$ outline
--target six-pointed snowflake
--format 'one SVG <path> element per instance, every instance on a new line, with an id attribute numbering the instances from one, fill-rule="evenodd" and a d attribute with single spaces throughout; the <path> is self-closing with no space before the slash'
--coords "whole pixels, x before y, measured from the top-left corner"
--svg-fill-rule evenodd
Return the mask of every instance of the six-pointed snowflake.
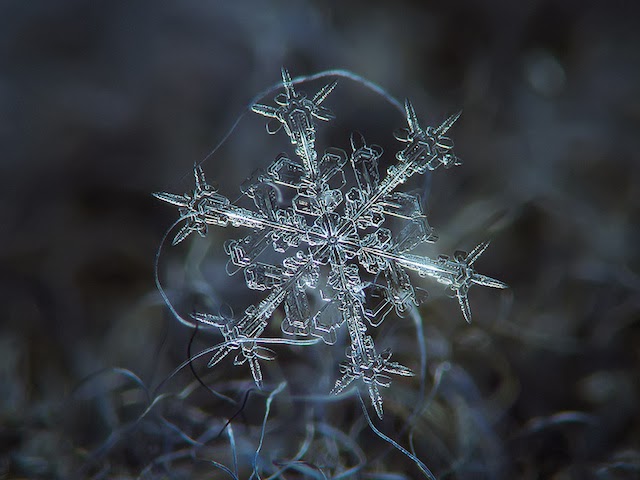
<path id="1" fill-rule="evenodd" d="M 380 147 L 367 145 L 359 134 L 351 135 L 351 154 L 331 147 L 319 157 L 316 148 L 316 120 L 330 121 L 335 115 L 321 104 L 336 86 L 335 82 L 325 86 L 311 99 L 296 91 L 287 70 L 282 69 L 284 92 L 274 97 L 277 107 L 258 104 L 252 106 L 253 111 L 268 118 L 267 131 L 274 134 L 283 127 L 295 149 L 295 158 L 280 154 L 266 170 L 258 170 L 242 186 L 242 192 L 253 200 L 255 210 L 236 206 L 207 183 L 200 167 L 194 168 L 196 188 L 191 194 L 157 193 L 155 197 L 178 206 L 185 224 L 173 240 L 174 246 L 193 232 L 205 236 L 209 225 L 244 227 L 251 231 L 246 237 L 225 243 L 230 264 L 243 272 L 247 288 L 269 292 L 263 300 L 247 308 L 238 319 L 207 313 L 194 313 L 195 320 L 219 328 L 227 343 L 210 358 L 209 366 L 215 365 L 233 350 L 238 350 L 234 364 L 248 363 L 257 386 L 263 385 L 259 360 L 273 359 L 272 353 L 255 341 L 263 333 L 276 309 L 283 306 L 285 316 L 280 326 L 284 334 L 297 337 L 316 336 L 331 344 L 336 342 L 336 330 L 346 324 L 350 343 L 332 393 L 338 394 L 355 380 L 362 380 L 367 388 L 373 405 L 379 417 L 383 416 L 382 397 L 378 388 L 390 386 L 390 374 L 412 376 L 410 369 L 391 360 L 391 350 L 377 352 L 366 325 L 377 327 L 391 309 L 401 314 L 421 302 L 425 293 L 414 287 L 407 271 L 434 278 L 449 287 L 458 300 L 466 321 L 472 319 L 466 292 L 474 284 L 506 289 L 505 283 L 476 273 L 472 265 L 489 245 L 485 241 L 470 253 L 458 252 L 451 258 L 440 256 L 437 260 L 409 253 L 419 244 L 437 239 L 423 212 L 419 196 L 398 191 L 398 187 L 415 174 L 461 164 L 452 151 L 453 143 L 446 134 L 460 114 L 453 115 L 436 128 L 422 128 L 409 100 L 405 105 L 408 126 L 394 135 L 405 146 L 395 154 L 396 161 L 381 175 L 377 166 L 383 153 Z M 310 302 L 309 293 L 314 289 L 320 293 L 318 302 Z M 347 187 L 347 177 L 351 178 L 352 188 Z M 274 262 L 276 253 L 283 258 Z M 404 224 L 396 229 L 398 220 Z"/>

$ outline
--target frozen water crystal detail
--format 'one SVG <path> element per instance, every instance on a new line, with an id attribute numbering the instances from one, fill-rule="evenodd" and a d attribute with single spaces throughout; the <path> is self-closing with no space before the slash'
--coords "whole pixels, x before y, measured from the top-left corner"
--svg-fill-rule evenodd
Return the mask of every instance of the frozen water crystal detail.
<path id="1" fill-rule="evenodd" d="M 310 99 L 303 92 L 297 92 L 287 71 L 282 69 L 284 92 L 275 97 L 276 106 L 256 104 L 251 107 L 254 112 L 269 118 L 266 129 L 271 135 L 283 129 L 294 148 L 295 158 L 280 154 L 266 169 L 254 172 L 241 187 L 242 193 L 252 200 L 255 208 L 249 209 L 237 206 L 208 184 L 200 166 L 194 167 L 195 189 L 187 194 L 156 193 L 155 197 L 177 206 L 184 225 L 173 240 L 173 246 L 194 232 L 204 237 L 209 225 L 242 227 L 250 231 L 243 239 L 226 241 L 225 251 L 229 258 L 228 273 L 242 272 L 248 289 L 268 292 L 263 300 L 247 308 L 238 319 L 207 313 L 193 313 L 194 320 L 219 328 L 227 346 L 216 351 L 208 364 L 211 368 L 235 349 L 234 365 L 248 364 L 256 384 L 261 387 L 263 378 L 259 361 L 274 359 L 274 353 L 257 342 L 277 309 L 285 311 L 281 329 L 285 336 L 318 337 L 328 344 L 336 343 L 336 331 L 346 325 L 349 336 L 349 346 L 332 393 L 337 395 L 356 380 L 361 380 L 368 390 L 371 402 L 380 418 L 383 414 L 382 397 L 378 387 L 389 387 L 392 375 L 413 376 L 411 369 L 390 360 L 392 351 L 377 352 L 368 326 L 377 327 L 391 310 L 401 315 L 424 300 L 426 293 L 414 286 L 408 272 L 430 277 L 449 287 L 458 300 L 465 320 L 472 320 L 467 294 L 473 284 L 506 289 L 505 283 L 476 273 L 472 266 L 488 246 L 488 242 L 481 243 L 469 253 L 457 251 L 452 258 L 441 256 L 436 260 L 408 252 L 424 242 L 435 242 L 437 238 L 423 211 L 419 196 L 396 190 L 412 176 L 461 164 L 453 152 L 453 141 L 446 135 L 461 113 L 453 115 L 437 127 L 421 127 L 411 102 L 404 102 L 408 126 L 396 132 L 395 137 L 405 145 L 394 155 L 397 161 L 381 174 L 378 165 L 384 151 L 376 145 L 368 145 L 360 134 L 353 134 L 350 139 L 351 153 L 330 147 L 320 156 L 316 149 L 316 120 L 330 121 L 334 114 L 322 105 L 337 83 L 327 84 Z M 319 292 L 320 301 L 310 302 L 310 292 Z M 281 261 L 272 261 L 276 253 L 282 257 Z M 266 255 L 271 261 L 259 260 Z"/>

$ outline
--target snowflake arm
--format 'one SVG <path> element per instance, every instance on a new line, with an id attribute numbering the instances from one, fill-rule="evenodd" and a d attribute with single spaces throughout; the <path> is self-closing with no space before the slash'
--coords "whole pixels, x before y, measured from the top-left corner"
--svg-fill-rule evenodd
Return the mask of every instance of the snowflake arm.
<path id="1" fill-rule="evenodd" d="M 301 225 L 300 218 L 283 212 L 272 219 L 261 212 L 255 212 L 232 204 L 228 198 L 218 193 L 216 189 L 207 183 L 200 166 L 194 166 L 194 174 L 196 181 L 196 186 L 193 192 L 182 195 L 163 192 L 154 194 L 155 197 L 166 202 L 179 207 L 180 218 L 185 219 L 186 223 L 173 240 L 172 245 L 178 244 L 195 231 L 204 237 L 208 230 L 208 225 L 213 225 L 225 227 L 230 224 L 235 227 L 247 227 L 255 229 L 270 229 L 277 232 L 281 235 L 302 235 L 307 232 Z"/>
<path id="2" fill-rule="evenodd" d="M 185 219 L 186 223 L 174 238 L 172 242 L 174 246 L 182 241 L 191 233 L 196 232 L 201 236 L 205 236 L 207 232 L 207 223 L 203 217 L 204 203 L 209 196 L 214 192 L 214 189 L 206 183 L 201 167 L 194 165 L 195 189 L 191 194 L 180 195 L 163 192 L 154 194 L 155 197 L 166 202 L 179 207 L 179 211 L 181 219 Z"/>
<path id="3" fill-rule="evenodd" d="M 448 286 L 454 293 L 460 305 L 463 315 L 467 322 L 471 323 L 471 312 L 467 298 L 467 294 L 470 287 L 475 284 L 501 289 L 509 288 L 506 284 L 498 280 L 479 274 L 471 267 L 488 246 L 490 242 L 483 242 L 476 247 L 468 254 L 462 251 L 457 251 L 452 259 L 442 254 L 436 261 L 429 258 L 408 254 L 398 257 L 397 261 L 405 267 L 417 272 L 421 276 L 428 276 L 434 278 L 440 283 Z"/>
<path id="4" fill-rule="evenodd" d="M 234 365 L 241 365 L 248 362 L 255 383 L 261 389 L 263 377 L 258 359 L 269 360 L 275 358 L 270 349 L 259 347 L 255 341 L 263 332 L 274 311 L 282 302 L 286 293 L 285 289 L 276 289 L 256 306 L 252 305 L 246 309 L 243 316 L 239 319 L 226 319 L 221 316 L 202 313 L 193 313 L 193 318 L 205 324 L 218 327 L 225 340 L 225 344 L 217 350 L 210 360 L 208 366 L 213 367 L 228 355 L 231 351 L 240 349 L 240 353 L 234 358 Z"/>
<path id="5" fill-rule="evenodd" d="M 275 134 L 282 126 L 289 137 L 292 144 L 296 146 L 295 153 L 301 158 L 307 178 L 311 181 L 315 180 L 318 175 L 317 154 L 315 150 L 315 125 L 314 118 L 325 121 L 335 118 L 332 112 L 321 104 L 335 87 L 337 82 L 325 85 L 310 101 L 306 96 L 295 91 L 293 83 L 287 70 L 282 67 L 282 81 L 286 92 L 276 96 L 275 101 L 280 107 L 276 108 L 266 105 L 256 104 L 251 107 L 254 112 L 272 119 L 267 124 L 267 131 L 271 134 Z"/>
<path id="6" fill-rule="evenodd" d="M 425 130 L 420 126 L 414 109 L 408 98 L 405 102 L 405 109 L 409 128 L 402 128 L 394 134 L 396 139 L 408 145 L 395 156 L 401 162 L 412 163 L 416 171 L 421 173 L 425 170 L 435 170 L 441 166 L 448 168 L 461 164 L 460 160 L 452 153 L 453 143 L 451 139 L 445 135 L 461 115 L 460 111 L 446 119 L 441 125 L 435 128 L 429 126 Z"/>
<path id="7" fill-rule="evenodd" d="M 383 401 L 378 387 L 388 388 L 392 382 L 389 374 L 405 376 L 413 376 L 414 374 L 410 369 L 396 362 L 390 361 L 391 355 L 391 349 L 386 349 L 379 355 L 375 350 L 373 339 L 367 335 L 363 335 L 358 344 L 352 343 L 351 351 L 347 353 L 348 361 L 341 363 L 340 368 L 342 375 L 335 383 L 331 393 L 337 395 L 347 388 L 355 379 L 361 379 L 367 387 L 371 402 L 379 418 L 383 418 Z"/>
<path id="8" fill-rule="evenodd" d="M 388 388 L 392 382 L 388 374 L 396 374 L 406 376 L 414 375 L 410 369 L 395 362 L 390 362 L 391 352 L 389 348 L 381 354 L 377 354 L 372 337 L 366 334 L 367 328 L 364 320 L 366 316 L 365 309 L 362 302 L 364 298 L 363 289 L 363 283 L 360 279 L 357 267 L 353 264 L 344 266 L 334 258 L 332 269 L 328 282 L 337 294 L 337 299 L 340 303 L 339 309 L 342 313 L 343 323 L 347 323 L 350 339 L 350 347 L 347 352 L 348 361 L 341 365 L 342 377 L 337 380 L 332 393 L 337 394 L 341 392 L 356 379 L 361 379 L 367 387 L 371 402 L 380 418 L 383 416 L 383 401 L 378 387 Z"/>

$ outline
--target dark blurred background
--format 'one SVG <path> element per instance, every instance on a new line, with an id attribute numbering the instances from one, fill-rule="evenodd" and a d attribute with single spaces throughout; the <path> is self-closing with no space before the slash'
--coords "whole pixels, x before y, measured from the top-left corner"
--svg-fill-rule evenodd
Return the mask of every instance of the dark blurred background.
<path id="1" fill-rule="evenodd" d="M 470 292 L 475 324 L 466 326 L 455 305 L 429 284 L 432 301 L 422 310 L 431 367 L 448 360 L 478 385 L 478 401 L 492 410 L 489 433 L 479 429 L 476 449 L 466 447 L 460 429 L 461 410 L 451 407 L 452 431 L 422 428 L 442 438 L 445 454 L 432 449 L 420 457 L 447 478 L 637 478 L 640 474 L 640 293 L 638 227 L 640 200 L 640 32 L 636 2 L 463 0 L 444 2 L 350 2 L 344 6 L 321 1 L 140 1 L 35 0 L 0 2 L 0 356 L 0 478 L 67 478 L 71 477 L 134 478 L 153 458 L 152 452 L 112 456 L 102 451 L 88 471 L 81 467 L 115 428 L 105 406 L 77 410 L 73 399 L 84 377 L 112 367 L 128 368 L 151 386 L 184 360 L 190 333 L 171 320 L 155 289 L 153 273 L 155 251 L 177 212 L 150 196 L 155 191 L 185 192 L 192 185 L 191 170 L 219 142 L 255 94 L 278 82 L 283 64 L 295 76 L 344 67 L 377 83 L 398 99 L 410 97 L 424 124 L 435 124 L 461 108 L 464 113 L 452 132 L 463 166 L 432 176 L 426 209 L 441 238 L 434 251 L 448 254 L 492 237 L 492 246 L 479 263 L 481 270 L 510 284 L 510 293 Z M 391 130 L 402 125 L 402 116 L 345 78 L 326 103 L 338 116 L 338 123 L 321 127 L 317 145 L 347 148 L 350 129 L 360 128 L 373 142 L 393 146 Z M 262 119 L 248 115 L 220 150 L 202 165 L 208 177 L 233 199 L 243 178 L 287 146 L 264 134 Z M 160 264 L 160 273 L 179 282 L 187 265 L 207 249 L 168 249 Z M 499 468 L 468 468 L 478 453 L 501 458 Z M 401 457 L 376 471 L 412 472 L 412 463 Z M 457 404 L 444 394 L 441 405 Z M 109 384 L 101 392 L 122 386 Z"/>

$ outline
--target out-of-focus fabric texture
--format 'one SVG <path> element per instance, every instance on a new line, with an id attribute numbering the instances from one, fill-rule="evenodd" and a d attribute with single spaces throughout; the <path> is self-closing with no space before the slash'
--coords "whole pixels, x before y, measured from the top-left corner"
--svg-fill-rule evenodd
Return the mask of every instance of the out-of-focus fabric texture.
<path id="1" fill-rule="evenodd" d="M 431 297 L 421 312 L 427 351 L 426 392 L 439 385 L 429 405 L 413 417 L 399 394 L 388 415 L 411 420 L 411 444 L 420 458 L 441 478 L 566 478 L 631 479 L 640 476 L 640 153 L 640 10 L 631 2 L 560 1 L 338 2 L 271 0 L 154 2 L 150 1 L 0 1 L 0 403 L 0 478 L 135 478 L 142 472 L 149 478 L 222 478 L 223 473 L 202 460 L 176 454 L 191 444 L 183 437 L 167 446 L 168 433 L 195 437 L 201 425 L 220 430 L 235 408 L 216 414 L 214 398 L 199 385 L 197 392 L 162 403 L 163 418 L 152 423 L 136 422 L 152 389 L 186 359 L 191 333 L 172 320 L 156 290 L 153 276 L 156 249 L 176 213 L 150 196 L 153 191 L 185 192 L 192 186 L 191 171 L 220 141 L 256 93 L 278 82 L 282 65 L 295 76 L 336 68 L 348 69 L 380 85 L 397 98 L 409 97 L 425 124 L 436 124 L 461 108 L 464 112 L 452 132 L 463 166 L 434 174 L 423 187 L 430 222 L 441 236 L 433 251 L 448 253 L 493 239 L 481 261 L 482 271 L 511 285 L 508 294 L 470 292 L 475 322 L 467 326 L 452 301 L 436 286 L 426 283 Z M 356 83 L 341 79 L 335 103 L 325 101 L 339 119 L 321 129 L 317 144 L 348 149 L 349 131 L 359 129 L 393 155 L 392 131 L 404 120 Z M 244 178 L 288 146 L 266 135 L 262 120 L 249 112 L 222 147 L 202 165 L 209 179 L 233 196 Z M 227 280 L 222 257 L 214 255 L 234 232 L 219 230 L 209 242 L 178 251 L 166 249 L 158 271 L 173 284 L 189 283 L 192 296 L 218 295 L 220 304 L 238 293 Z M 368 458 L 361 474 L 418 478 L 415 464 L 366 431 L 356 399 L 329 406 L 336 412 L 332 426 L 317 423 L 315 435 L 350 435 Z M 404 359 L 417 358 L 411 320 L 403 319 L 383 330 Z M 263 397 L 237 418 L 240 425 L 261 425 L 265 402 Z M 325 464 L 339 457 L 333 476 L 358 463 L 358 455 L 336 455 L 325 445 Z M 291 353 L 304 375 L 288 379 L 292 387 L 313 378 L 315 355 L 303 361 Z M 410 434 L 401 421 L 385 423 L 386 433 L 409 448 Z M 272 430 L 273 459 L 297 449 Z M 228 441 L 203 455 L 209 460 L 230 462 Z M 288 478 L 318 478 L 318 457 L 314 467 L 298 465 Z M 228 362 L 229 382 L 246 380 L 249 372 Z M 193 353 L 216 341 L 200 336 L 192 344 Z M 337 441 L 335 451 L 357 452 L 345 439 Z M 211 380 L 228 393 L 224 371 Z M 436 383 L 439 364 L 448 366 L 440 384 Z M 188 368 L 181 372 L 184 385 L 194 379 Z M 253 452 L 257 446 L 237 444 L 238 452 Z M 240 456 L 239 462 L 251 466 L 253 455 Z M 419 379 L 400 388 L 418 390 Z"/>

